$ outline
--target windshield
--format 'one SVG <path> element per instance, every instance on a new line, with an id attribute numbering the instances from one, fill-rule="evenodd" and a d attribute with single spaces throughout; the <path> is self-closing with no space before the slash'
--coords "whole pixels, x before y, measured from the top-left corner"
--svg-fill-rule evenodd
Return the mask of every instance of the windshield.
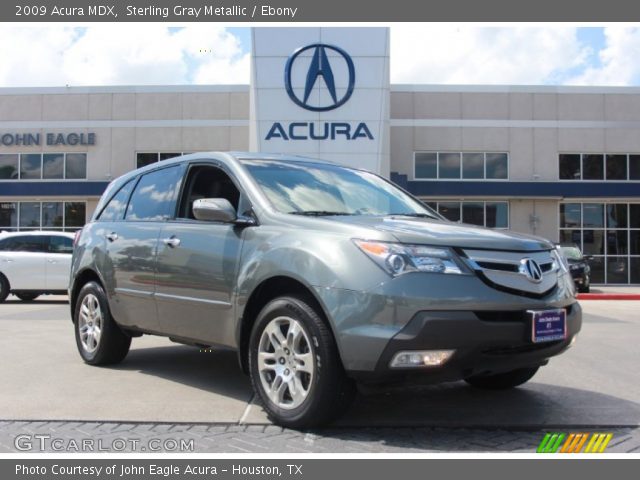
<path id="1" fill-rule="evenodd" d="M 247 160 L 243 163 L 276 209 L 281 212 L 295 214 L 336 215 L 399 215 L 422 216 L 440 219 L 437 214 L 390 183 L 371 173 L 328 164 L 258 160 Z"/>
<path id="2" fill-rule="evenodd" d="M 563 252 L 566 257 L 567 258 L 573 260 L 580 260 L 582 259 L 582 255 L 580 251 L 577 247 L 572 247 L 568 246 L 570 247 L 561 247 L 562 252 Z"/>

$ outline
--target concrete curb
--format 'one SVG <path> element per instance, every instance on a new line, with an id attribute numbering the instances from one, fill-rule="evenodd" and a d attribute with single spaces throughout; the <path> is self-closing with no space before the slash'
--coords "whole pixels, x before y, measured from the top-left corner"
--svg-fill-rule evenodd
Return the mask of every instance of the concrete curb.
<path id="1" fill-rule="evenodd" d="M 640 294 L 631 294 L 609 293 L 581 293 L 577 295 L 578 300 L 640 300 Z"/>

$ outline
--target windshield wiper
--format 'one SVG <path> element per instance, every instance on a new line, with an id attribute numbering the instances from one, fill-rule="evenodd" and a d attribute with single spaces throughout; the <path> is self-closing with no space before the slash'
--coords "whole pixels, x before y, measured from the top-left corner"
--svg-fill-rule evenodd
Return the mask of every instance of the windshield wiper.
<path id="1" fill-rule="evenodd" d="M 405 213 L 391 213 L 386 216 L 404 216 L 420 218 L 425 218 L 436 219 L 436 217 L 432 215 L 425 213 L 412 212 L 409 212 Z"/>
<path id="2" fill-rule="evenodd" d="M 292 211 L 287 213 L 296 215 L 319 216 L 328 216 L 349 215 L 354 215 L 353 213 L 343 212 L 332 211 L 316 210 L 309 210 L 305 211 Z"/>

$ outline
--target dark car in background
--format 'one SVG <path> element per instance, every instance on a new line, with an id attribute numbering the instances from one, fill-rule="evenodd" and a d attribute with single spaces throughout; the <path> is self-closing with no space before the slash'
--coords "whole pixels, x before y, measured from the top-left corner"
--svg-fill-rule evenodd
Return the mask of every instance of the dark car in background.
<path id="1" fill-rule="evenodd" d="M 584 256 L 578 246 L 574 244 L 560 244 L 559 246 L 569 265 L 569 269 L 572 277 L 576 285 L 577 290 L 582 293 L 588 293 L 590 290 L 590 279 L 591 269 L 589 264 L 590 256 Z"/>

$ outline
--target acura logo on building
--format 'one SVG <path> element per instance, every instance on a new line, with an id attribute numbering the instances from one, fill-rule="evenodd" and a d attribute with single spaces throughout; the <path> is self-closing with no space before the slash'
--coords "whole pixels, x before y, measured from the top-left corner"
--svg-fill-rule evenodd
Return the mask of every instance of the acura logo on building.
<path id="1" fill-rule="evenodd" d="M 520 261 L 519 272 L 524 275 L 532 282 L 537 283 L 541 283 L 543 275 L 541 268 L 538 263 L 534 260 L 529 258 L 525 258 Z"/>
<path id="2" fill-rule="evenodd" d="M 293 102 L 305 109 L 318 112 L 333 110 L 344 104 L 352 95 L 355 83 L 355 69 L 352 59 L 345 51 L 338 47 L 325 44 L 318 43 L 306 46 L 295 51 L 288 60 L 285 67 L 285 85 L 287 93 Z M 292 79 L 294 66 L 299 61 L 309 57 L 300 54 L 312 50 L 311 60 L 306 73 L 306 77 L 298 75 L 298 80 L 304 79 L 304 91 L 301 98 L 294 90 Z M 319 100 L 313 101 L 312 92 L 321 86 L 320 76 L 324 82 L 328 95 L 322 95 L 324 91 L 320 90 Z M 348 86 L 345 91 L 340 93 L 336 83 Z M 337 62 L 344 61 L 347 69 L 338 68 Z M 339 57 L 327 55 L 327 51 L 337 53 Z M 342 74 L 338 79 L 334 74 L 334 68 L 337 75 Z M 343 83 L 345 74 L 349 76 Z M 335 62 L 333 70 L 332 62 Z"/>

